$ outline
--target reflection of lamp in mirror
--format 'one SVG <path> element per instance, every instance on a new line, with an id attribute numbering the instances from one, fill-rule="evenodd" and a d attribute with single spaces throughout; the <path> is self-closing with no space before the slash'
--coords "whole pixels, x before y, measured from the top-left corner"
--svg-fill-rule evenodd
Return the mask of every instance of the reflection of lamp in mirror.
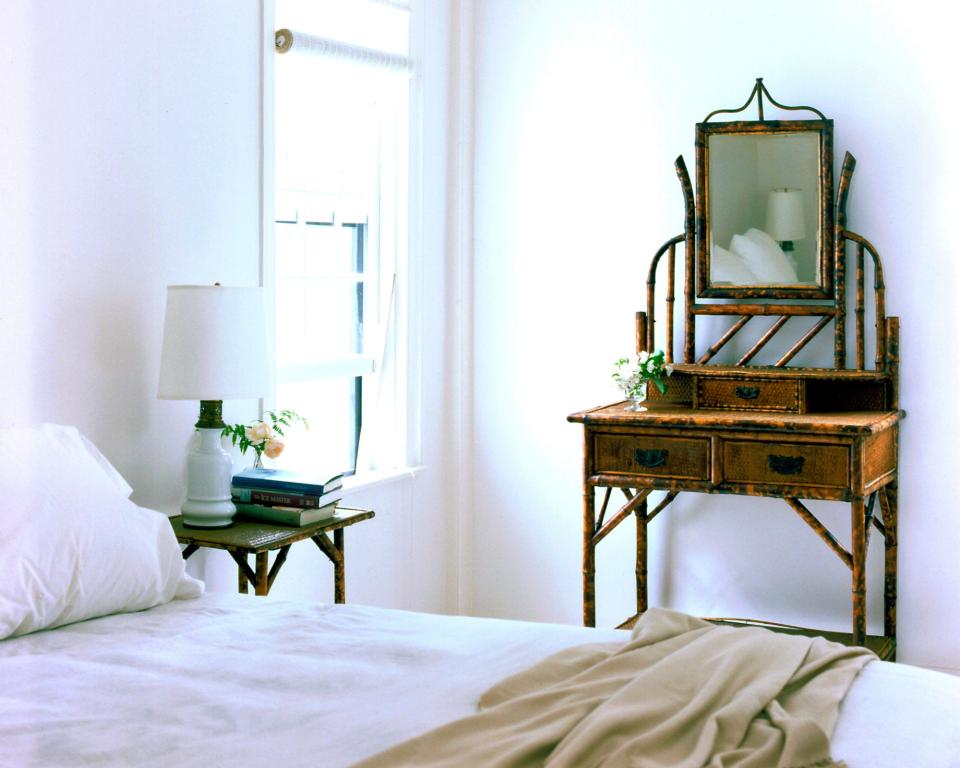
<path id="1" fill-rule="evenodd" d="M 781 244 L 781 249 L 786 253 L 794 250 L 794 241 L 801 240 L 805 237 L 804 230 L 804 210 L 802 190 L 787 188 L 771 190 L 768 197 L 766 225 L 767 233 Z"/>

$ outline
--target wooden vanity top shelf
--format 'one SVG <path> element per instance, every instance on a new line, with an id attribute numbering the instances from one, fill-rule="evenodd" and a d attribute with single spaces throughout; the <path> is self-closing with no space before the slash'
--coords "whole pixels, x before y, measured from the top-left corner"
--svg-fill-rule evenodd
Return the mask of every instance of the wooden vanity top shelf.
<path id="1" fill-rule="evenodd" d="M 843 435 L 865 435 L 879 433 L 898 423 L 906 414 L 901 410 L 795 414 L 753 412 L 749 411 L 697 409 L 669 404 L 652 404 L 646 412 L 636 412 L 625 410 L 626 401 L 570 414 L 566 419 L 570 422 L 591 425 L 627 425 L 635 428 L 652 427 L 679 427 L 761 431 L 796 432 Z"/>

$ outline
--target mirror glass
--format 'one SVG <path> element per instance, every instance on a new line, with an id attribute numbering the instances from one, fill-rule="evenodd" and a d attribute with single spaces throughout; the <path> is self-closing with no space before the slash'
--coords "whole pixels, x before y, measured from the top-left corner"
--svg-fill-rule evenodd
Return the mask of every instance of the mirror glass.
<path id="1" fill-rule="evenodd" d="M 819 284 L 820 230 L 820 133 L 816 131 L 782 133 L 716 133 L 708 136 L 708 194 L 707 205 L 709 272 L 711 286 L 814 286 Z"/>

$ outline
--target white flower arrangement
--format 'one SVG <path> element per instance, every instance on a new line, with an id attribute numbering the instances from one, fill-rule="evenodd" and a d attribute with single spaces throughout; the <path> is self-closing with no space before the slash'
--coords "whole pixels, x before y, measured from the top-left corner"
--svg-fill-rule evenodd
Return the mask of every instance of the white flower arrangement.
<path id="1" fill-rule="evenodd" d="M 637 397 L 641 395 L 647 382 L 652 382 L 661 394 L 667 391 L 666 379 L 673 373 L 673 365 L 665 363 L 665 353 L 661 349 L 650 353 L 645 351 L 640 353 L 634 363 L 629 358 L 621 358 L 616 361 L 612 377 L 627 397 Z"/>

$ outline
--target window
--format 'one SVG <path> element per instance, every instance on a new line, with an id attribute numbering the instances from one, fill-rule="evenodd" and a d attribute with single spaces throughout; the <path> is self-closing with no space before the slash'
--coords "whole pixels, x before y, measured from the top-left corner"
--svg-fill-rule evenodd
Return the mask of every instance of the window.
<path id="1" fill-rule="evenodd" d="M 276 0 L 276 27 L 289 30 L 290 51 L 276 56 L 274 67 L 274 257 L 265 272 L 274 296 L 276 407 L 296 410 L 310 421 L 312 429 L 289 436 L 286 463 L 341 468 L 347 471 L 390 467 L 404 463 L 402 368 L 398 335 L 398 292 L 402 288 L 407 236 L 408 104 L 409 100 L 408 13 L 400 3 L 368 0 L 340 0 L 324 3 Z"/>

